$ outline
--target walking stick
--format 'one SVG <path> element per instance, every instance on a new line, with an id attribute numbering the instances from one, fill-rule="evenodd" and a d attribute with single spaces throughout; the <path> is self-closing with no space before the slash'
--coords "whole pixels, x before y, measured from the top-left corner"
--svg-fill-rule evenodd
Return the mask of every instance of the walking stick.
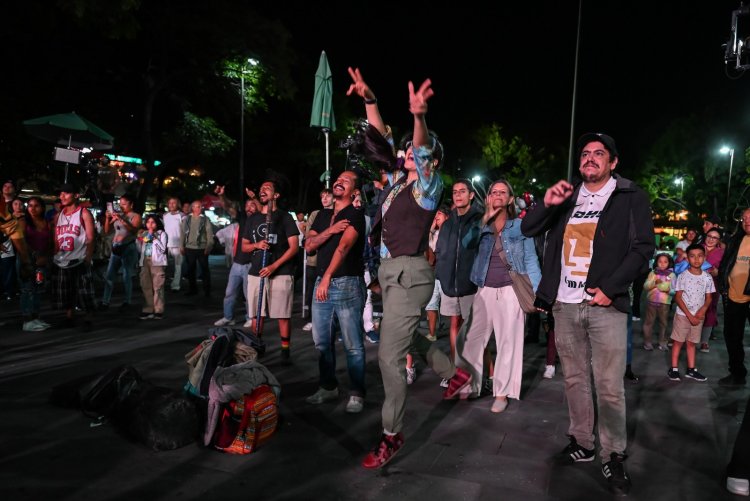
<path id="1" fill-rule="evenodd" d="M 265 283 L 265 277 L 260 277 L 258 293 L 258 300 L 256 314 L 255 332 L 258 337 L 262 337 L 263 325 L 263 318 L 262 314 L 263 308 L 263 295 Z M 274 193 L 272 192 L 269 199 L 268 208 L 265 221 L 266 225 L 266 240 L 269 245 L 275 243 L 271 234 L 271 229 L 272 213 L 274 209 Z M 268 249 L 264 249 L 262 255 L 261 270 L 266 267 L 268 259 Z"/>

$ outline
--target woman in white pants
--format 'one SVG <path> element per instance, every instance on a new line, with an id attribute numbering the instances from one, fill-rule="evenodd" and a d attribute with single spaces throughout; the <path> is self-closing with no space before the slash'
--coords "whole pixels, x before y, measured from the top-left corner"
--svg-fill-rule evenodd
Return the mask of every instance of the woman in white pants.
<path id="1" fill-rule="evenodd" d="M 484 359 L 484 350 L 493 332 L 495 336 L 497 352 L 493 375 L 493 390 L 494 400 L 490 411 L 497 413 L 504 412 L 510 398 L 520 399 L 523 359 L 523 346 L 525 327 L 525 315 L 514 292 L 509 271 L 528 275 L 535 291 L 541 278 L 541 272 L 533 240 L 522 235 L 520 228 L 521 220 L 517 215 L 512 188 L 506 180 L 499 180 L 492 183 L 485 201 L 485 213 L 474 236 L 479 239 L 479 249 L 472 268 L 471 279 L 479 288 L 474 300 L 470 317 L 465 327 L 465 334 L 460 352 L 461 359 L 460 364 L 473 374 L 471 387 L 465 391 L 478 395 L 482 379 Z"/>

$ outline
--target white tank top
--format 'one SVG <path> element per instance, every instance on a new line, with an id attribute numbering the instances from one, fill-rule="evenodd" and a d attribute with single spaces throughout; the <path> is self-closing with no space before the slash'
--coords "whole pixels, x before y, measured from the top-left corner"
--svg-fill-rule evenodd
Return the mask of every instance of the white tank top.
<path id="1" fill-rule="evenodd" d="M 78 207 L 72 214 L 66 215 L 64 209 L 59 215 L 55 229 L 55 239 L 58 250 L 53 259 L 59 267 L 64 268 L 75 266 L 83 262 L 86 256 L 86 233 L 82 221 L 82 208 Z"/>

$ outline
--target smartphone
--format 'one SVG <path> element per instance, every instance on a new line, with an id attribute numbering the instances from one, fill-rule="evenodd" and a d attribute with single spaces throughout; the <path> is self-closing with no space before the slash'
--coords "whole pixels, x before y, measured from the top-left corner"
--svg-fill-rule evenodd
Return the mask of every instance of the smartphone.
<path id="1" fill-rule="evenodd" d="M 112 213 L 114 212 L 113 202 L 107 202 L 107 212 Z"/>

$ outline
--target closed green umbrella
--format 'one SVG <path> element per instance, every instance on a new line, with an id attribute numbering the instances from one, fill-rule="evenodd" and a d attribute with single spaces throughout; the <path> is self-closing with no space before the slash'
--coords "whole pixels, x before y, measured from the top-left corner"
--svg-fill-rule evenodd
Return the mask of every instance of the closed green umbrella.
<path id="1" fill-rule="evenodd" d="M 322 51 L 320 58 L 319 65 L 315 75 L 315 85 L 310 124 L 311 127 L 316 127 L 321 128 L 325 136 L 326 144 L 326 187 L 330 188 L 329 140 L 329 132 L 336 130 L 333 106 L 332 76 L 325 51 Z"/>

